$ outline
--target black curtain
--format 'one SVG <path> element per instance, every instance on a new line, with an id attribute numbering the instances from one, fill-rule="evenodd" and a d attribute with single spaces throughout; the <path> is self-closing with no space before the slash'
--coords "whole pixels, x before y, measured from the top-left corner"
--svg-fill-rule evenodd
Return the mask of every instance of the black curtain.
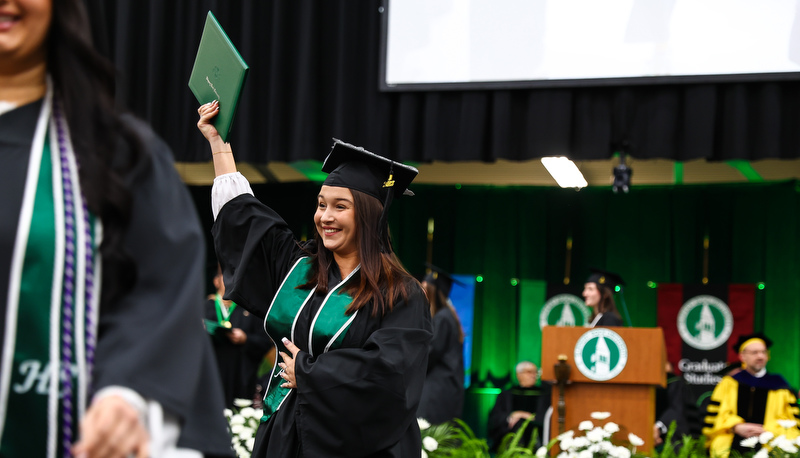
<path id="1" fill-rule="evenodd" d="M 402 161 L 522 160 L 557 154 L 581 160 L 606 158 L 626 144 L 630 155 L 641 158 L 729 160 L 733 159 L 800 158 L 800 81 L 654 85 L 536 89 L 403 92 L 382 92 L 378 90 L 380 49 L 381 0 L 116 0 L 87 0 L 98 47 L 116 63 L 124 82 L 118 89 L 119 99 L 148 121 L 170 145 L 179 161 L 197 162 L 210 160 L 208 150 L 195 126 L 197 104 L 187 86 L 206 12 L 212 10 L 251 68 L 231 137 L 238 159 L 258 163 L 325 158 L 333 136 Z"/>

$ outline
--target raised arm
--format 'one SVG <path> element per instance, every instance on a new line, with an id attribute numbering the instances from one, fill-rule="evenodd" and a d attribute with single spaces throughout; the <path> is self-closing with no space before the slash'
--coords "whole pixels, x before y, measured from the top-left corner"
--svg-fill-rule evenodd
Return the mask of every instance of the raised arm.
<path id="1" fill-rule="evenodd" d="M 215 101 L 203 105 L 198 108 L 200 118 L 197 124 L 199 130 L 209 142 L 212 153 L 213 162 L 216 176 L 232 173 L 237 171 L 235 162 L 230 144 L 223 141 L 211 121 L 219 113 L 219 102 Z"/>

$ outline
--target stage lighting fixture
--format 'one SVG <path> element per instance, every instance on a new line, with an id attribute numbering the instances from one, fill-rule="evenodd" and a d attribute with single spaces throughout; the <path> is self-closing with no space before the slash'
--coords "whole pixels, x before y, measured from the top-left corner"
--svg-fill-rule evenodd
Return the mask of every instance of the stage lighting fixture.
<path id="1" fill-rule="evenodd" d="M 559 157 L 545 157 L 541 158 L 541 162 L 555 180 L 560 187 L 565 188 L 575 188 L 579 189 L 587 186 L 587 182 L 578 168 L 571 160 L 566 157 L 561 156 Z"/>
<path id="2" fill-rule="evenodd" d="M 630 188 L 632 169 L 625 164 L 625 155 L 623 152 L 620 156 L 620 164 L 614 167 L 613 172 L 614 179 L 612 187 L 613 192 L 618 193 L 620 190 L 624 193 L 628 193 Z"/>

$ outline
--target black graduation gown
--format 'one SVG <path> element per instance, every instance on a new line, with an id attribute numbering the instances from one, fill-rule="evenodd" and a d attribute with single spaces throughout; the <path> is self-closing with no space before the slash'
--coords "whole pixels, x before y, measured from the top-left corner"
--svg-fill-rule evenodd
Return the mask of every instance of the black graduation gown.
<path id="1" fill-rule="evenodd" d="M 230 341 L 227 335 L 221 332 L 210 336 L 222 382 L 226 405 L 231 409 L 234 399 L 253 399 L 257 378 L 257 371 L 267 351 L 272 347 L 272 343 L 264 332 L 261 320 L 237 305 L 230 314 L 229 321 L 232 327 L 240 329 L 247 335 L 246 343 L 237 345 Z M 214 322 L 218 320 L 214 299 L 208 299 L 205 305 L 205 318 Z"/>
<path id="2" fill-rule="evenodd" d="M 602 315 L 594 326 L 595 327 L 617 327 L 624 326 L 623 320 L 618 315 L 611 313 L 603 313 Z"/>
<path id="3" fill-rule="evenodd" d="M 405 457 L 420 456 L 421 444 L 420 431 L 415 417 L 424 381 L 428 355 L 428 346 L 432 336 L 429 308 L 423 292 L 416 282 L 409 280 L 406 285 L 409 291 L 409 299 L 396 302 L 393 311 L 383 316 L 372 316 L 368 308 L 361 310 L 348 329 L 340 348 L 312 357 L 306 352 L 311 319 L 325 297 L 316 293 L 299 314 L 293 336 L 271 336 L 272 340 L 288 337 L 301 349 L 295 363 L 297 389 L 291 391 L 277 412 L 259 428 L 253 457 Z M 212 230 L 218 258 L 222 267 L 226 286 L 226 297 L 260 317 L 264 317 L 274 295 L 293 264 L 304 253 L 280 216 L 249 194 L 235 197 L 222 208 Z M 334 262 L 329 274 L 329 285 L 335 285 L 342 279 Z M 302 247 L 313 252 L 316 248 L 312 241 Z"/>
<path id="4" fill-rule="evenodd" d="M 461 416 L 463 407 L 464 395 L 464 380 L 463 347 L 460 341 L 460 331 L 458 323 L 449 308 L 445 308 L 435 315 L 433 319 L 434 329 L 434 336 L 430 347 L 427 374 L 417 416 L 425 419 L 432 424 L 439 424 Z"/>
<path id="5" fill-rule="evenodd" d="M 232 456 L 224 415 L 220 383 L 215 368 L 211 346 L 201 324 L 203 289 L 204 243 L 199 221 L 190 196 L 175 170 L 168 146 L 143 123 L 131 117 L 124 119 L 135 129 L 144 143 L 148 156 L 126 179 L 131 190 L 132 208 L 130 226 L 124 242 L 127 252 L 133 256 L 137 269 L 137 281 L 133 289 L 117 302 L 101 310 L 92 387 L 96 390 L 112 385 L 130 388 L 145 398 L 158 401 L 166 411 L 178 416 L 182 423 L 178 446 L 198 450 L 210 455 Z M 18 108 L 0 116 L 0 151 L 5 165 L 0 170 L 0 210 L 8 224 L 0 224 L 0 290 L 8 291 L 9 272 L 31 144 L 42 101 L 38 101 Z M 3 341 L 7 301 L 3 299 L 0 304 L 0 341 Z"/>
<path id="6" fill-rule="evenodd" d="M 547 409 L 550 405 L 551 384 L 542 383 L 541 385 L 528 388 L 523 388 L 517 385 L 501 392 L 496 399 L 495 404 L 489 414 L 488 421 L 488 433 L 491 447 L 495 451 L 507 434 L 517 432 L 524 423 L 524 420 L 517 421 L 513 428 L 509 428 L 507 418 L 515 411 L 522 410 L 536 415 L 526 428 L 521 445 L 527 446 L 533 435 L 533 430 L 539 430 L 538 437 L 541 441 L 541 429 Z"/>

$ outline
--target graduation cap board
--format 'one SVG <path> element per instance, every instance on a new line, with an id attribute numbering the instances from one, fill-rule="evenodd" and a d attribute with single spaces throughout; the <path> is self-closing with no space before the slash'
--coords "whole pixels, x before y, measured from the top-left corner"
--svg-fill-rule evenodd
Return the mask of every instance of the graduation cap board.
<path id="1" fill-rule="evenodd" d="M 322 171 L 329 174 L 322 185 L 344 187 L 360 191 L 376 198 L 383 203 L 389 198 L 399 197 L 403 195 L 414 195 L 407 188 L 419 172 L 416 168 L 396 162 L 340 140 L 334 138 L 334 144 L 323 164 Z"/>
<path id="2" fill-rule="evenodd" d="M 437 288 L 437 289 L 443 293 L 445 297 L 449 297 L 452 287 L 454 283 L 463 284 L 449 274 L 441 269 L 431 264 L 425 263 L 426 267 L 431 271 L 425 275 L 422 281 L 433 283 Z"/>
<path id="3" fill-rule="evenodd" d="M 613 290 L 618 286 L 625 286 L 625 283 L 618 274 L 595 268 L 590 268 L 591 272 L 590 276 L 587 278 L 586 283 L 597 283 L 598 285 L 607 287 Z"/>
<path id="4" fill-rule="evenodd" d="M 249 68 L 211 11 L 207 15 L 201 39 L 188 85 L 200 104 L 204 104 L 215 100 L 219 101 L 219 112 L 213 122 L 223 141 L 227 142 L 231 129 L 236 109 L 241 98 L 243 88 Z"/>

